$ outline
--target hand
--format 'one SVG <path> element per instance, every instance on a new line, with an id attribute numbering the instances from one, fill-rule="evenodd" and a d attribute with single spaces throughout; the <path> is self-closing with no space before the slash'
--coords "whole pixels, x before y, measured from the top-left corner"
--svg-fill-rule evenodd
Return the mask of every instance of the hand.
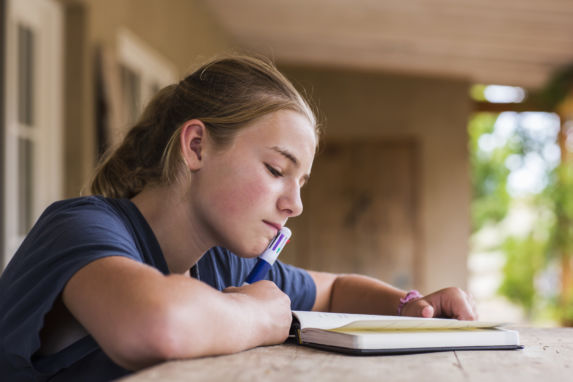
<path id="1" fill-rule="evenodd" d="M 260 337 L 256 341 L 260 345 L 265 345 L 278 344 L 283 342 L 287 339 L 292 321 L 291 304 L 289 296 L 280 290 L 273 282 L 266 280 L 262 280 L 249 285 L 245 285 L 240 287 L 229 287 L 222 291 L 225 293 L 236 293 L 248 296 L 250 301 L 254 303 L 252 313 L 253 321 L 253 333 Z"/>
<path id="2" fill-rule="evenodd" d="M 402 309 L 402 315 L 407 316 L 414 316 L 427 318 L 436 317 L 453 318 L 463 320 L 476 320 L 478 317 L 477 311 L 472 296 L 459 288 L 449 287 L 438 291 L 419 299 L 408 302 Z"/>

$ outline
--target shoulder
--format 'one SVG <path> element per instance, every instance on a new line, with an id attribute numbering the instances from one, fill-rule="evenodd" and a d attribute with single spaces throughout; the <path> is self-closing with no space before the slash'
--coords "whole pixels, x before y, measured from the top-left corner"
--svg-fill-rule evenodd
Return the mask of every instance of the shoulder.
<path id="1" fill-rule="evenodd" d="M 81 215 L 85 213 L 89 213 L 91 214 L 96 213 L 96 216 L 101 215 L 106 215 L 113 216 L 118 214 L 117 210 L 114 206 L 112 200 L 99 196 L 86 196 L 82 197 L 67 199 L 55 202 L 48 206 L 39 219 L 55 216 L 63 215 L 67 215 L 71 216 L 75 214 Z"/>
<path id="2" fill-rule="evenodd" d="M 135 252 L 133 234 L 129 229 L 128 218 L 119 211 L 108 199 L 98 196 L 83 197 L 58 201 L 49 206 L 40 217 L 26 237 L 18 252 L 32 253 L 39 252 L 45 254 L 62 254 L 71 252 L 80 253 L 105 252 L 111 250 L 117 251 L 122 249 L 126 252 L 131 253 Z"/>
<path id="3" fill-rule="evenodd" d="M 72 232 L 90 226 L 98 226 L 116 229 L 118 225 L 122 225 L 127 219 L 114 204 L 113 200 L 98 196 L 87 196 L 59 201 L 52 204 L 44 211 L 30 232 L 32 236 L 38 233 L 37 230 L 53 230 L 57 229 L 61 232 Z"/>

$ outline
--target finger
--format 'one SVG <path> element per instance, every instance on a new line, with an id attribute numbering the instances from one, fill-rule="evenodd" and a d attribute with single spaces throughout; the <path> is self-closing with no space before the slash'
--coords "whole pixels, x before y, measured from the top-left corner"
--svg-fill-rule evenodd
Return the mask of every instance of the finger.
<path id="1" fill-rule="evenodd" d="M 425 296 L 424 299 L 428 301 L 434 308 L 435 312 L 434 316 L 448 318 L 453 318 L 461 320 L 476 320 L 475 306 L 472 305 L 470 298 L 462 289 L 454 287 L 449 287 Z"/>
<path id="2" fill-rule="evenodd" d="M 420 316 L 424 318 L 432 318 L 434 315 L 434 307 L 429 304 L 422 308 L 422 310 Z"/>
<path id="3" fill-rule="evenodd" d="M 404 306 L 403 313 L 402 315 L 420 317 L 426 318 L 430 318 L 434 316 L 435 309 L 431 304 L 422 298 L 412 301 L 408 303 Z"/>
<path id="4" fill-rule="evenodd" d="M 472 302 L 472 298 L 464 291 L 458 289 L 457 298 L 453 298 L 453 304 L 452 308 L 454 317 L 461 320 L 476 320 L 475 311 L 475 307 Z"/>
<path id="5" fill-rule="evenodd" d="M 470 302 L 471 308 L 472 306 L 472 311 L 474 319 L 477 320 L 479 319 L 479 316 L 478 312 L 477 307 L 474 296 L 471 293 L 467 292 L 466 292 Z"/>

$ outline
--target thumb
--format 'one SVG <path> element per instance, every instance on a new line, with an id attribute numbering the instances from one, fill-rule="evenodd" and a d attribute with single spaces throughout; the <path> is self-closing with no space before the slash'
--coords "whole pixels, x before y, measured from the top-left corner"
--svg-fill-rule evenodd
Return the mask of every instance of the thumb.
<path id="1" fill-rule="evenodd" d="M 402 315 L 409 316 L 428 318 L 433 317 L 435 311 L 433 306 L 423 298 L 421 298 L 410 302 L 405 305 L 403 311 Z"/>

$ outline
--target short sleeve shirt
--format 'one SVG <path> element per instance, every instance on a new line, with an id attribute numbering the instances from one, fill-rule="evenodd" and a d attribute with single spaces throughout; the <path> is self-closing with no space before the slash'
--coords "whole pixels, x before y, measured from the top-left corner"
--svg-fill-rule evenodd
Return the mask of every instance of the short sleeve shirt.
<path id="1" fill-rule="evenodd" d="M 129 373 L 109 359 L 92 337 L 88 335 L 55 354 L 41 357 L 36 354 L 40 346 L 40 333 L 45 315 L 49 312 L 68 281 L 79 269 L 100 258 L 111 256 L 122 256 L 152 266 L 167 276 L 169 271 L 159 245 L 150 227 L 135 205 L 127 199 L 110 199 L 97 196 L 90 196 L 56 202 L 46 209 L 25 239 L 0 277 L 0 375 L 12 381 L 80 380 L 85 381 L 100 381 L 113 379 Z M 220 247 L 215 247 L 208 251 L 193 269 L 196 277 L 217 289 L 241 285 L 257 259 L 243 259 Z M 309 274 L 301 269 L 277 262 L 267 276 L 290 296 L 293 309 L 310 310 L 315 301 L 316 288 Z"/>

